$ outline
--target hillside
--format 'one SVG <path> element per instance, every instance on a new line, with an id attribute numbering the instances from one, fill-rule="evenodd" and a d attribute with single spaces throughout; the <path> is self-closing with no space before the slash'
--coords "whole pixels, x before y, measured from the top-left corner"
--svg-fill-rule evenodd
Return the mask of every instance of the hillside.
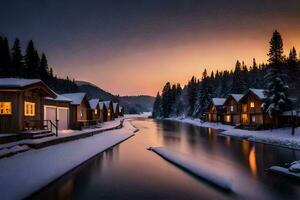
<path id="1" fill-rule="evenodd" d="M 84 81 L 77 81 L 74 83 L 76 83 L 79 89 L 79 91 L 87 93 L 87 94 L 90 99 L 95 98 L 99 98 L 102 100 L 112 100 L 120 103 L 125 109 L 125 113 L 132 113 L 132 114 L 144 112 L 148 112 L 152 111 L 153 101 L 154 103 L 154 97 L 150 96 L 140 95 L 142 96 L 124 96 L 122 97 L 116 96 L 106 91 L 91 83 Z"/>

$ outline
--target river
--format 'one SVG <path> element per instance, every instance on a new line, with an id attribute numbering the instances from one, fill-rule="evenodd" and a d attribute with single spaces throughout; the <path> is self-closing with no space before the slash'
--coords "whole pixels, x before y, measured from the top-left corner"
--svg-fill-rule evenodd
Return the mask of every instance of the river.
<path id="1" fill-rule="evenodd" d="M 281 176 L 268 173 L 264 170 L 273 165 L 279 165 L 296 160 L 300 160 L 300 151 L 263 144 L 254 143 L 235 138 L 218 135 L 216 129 L 202 128 L 187 124 L 169 121 L 146 119 L 139 119 L 132 122 L 140 131 L 132 138 L 98 155 L 40 191 L 31 198 L 36 199 L 135 199 L 139 200 L 148 199 L 168 199 L 173 200 L 180 199 L 184 200 L 195 199 L 289 199 L 300 199 L 300 183 Z M 203 164 L 209 170 L 221 172 L 225 178 L 231 180 L 234 190 L 233 194 L 223 193 L 210 185 L 190 175 L 166 161 L 153 152 L 146 150 L 151 146 L 164 146 L 190 155 Z"/>

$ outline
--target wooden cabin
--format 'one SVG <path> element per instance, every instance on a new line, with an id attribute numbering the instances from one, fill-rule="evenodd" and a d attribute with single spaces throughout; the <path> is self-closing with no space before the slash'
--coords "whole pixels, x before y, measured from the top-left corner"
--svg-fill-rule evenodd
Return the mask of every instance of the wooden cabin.
<path id="1" fill-rule="evenodd" d="M 38 79 L 29 79 L 7 78 L 1 78 L 0 81 L 0 133 L 19 133 L 23 132 L 27 130 L 36 129 L 44 129 L 48 128 L 44 126 L 43 97 L 49 97 L 56 98 L 56 94 L 46 85 L 42 81 Z"/>
<path id="2" fill-rule="evenodd" d="M 224 111 L 223 122 L 224 124 L 233 125 L 235 126 L 240 124 L 240 120 L 241 116 L 240 111 L 241 113 L 241 106 L 239 102 L 240 100 L 243 96 L 242 94 L 232 94 L 228 95 L 224 103 Z"/>
<path id="3" fill-rule="evenodd" d="M 89 102 L 90 106 L 89 115 L 90 115 L 90 119 L 95 121 L 97 123 L 102 123 L 103 121 L 103 114 L 102 112 L 103 108 L 101 111 L 99 103 L 99 99 L 91 99 Z"/>
<path id="4" fill-rule="evenodd" d="M 210 104 L 209 105 L 208 121 L 211 122 L 222 122 L 223 120 L 223 105 L 226 99 L 224 98 L 213 98 Z"/>
<path id="5" fill-rule="evenodd" d="M 119 113 L 119 104 L 117 103 L 113 103 L 113 110 L 114 118 L 118 118 L 120 114 Z"/>
<path id="6" fill-rule="evenodd" d="M 99 102 L 100 111 L 102 114 L 102 121 L 104 122 L 108 121 L 107 116 L 108 118 L 107 114 L 108 116 L 108 111 L 104 102 Z"/>
<path id="7" fill-rule="evenodd" d="M 100 102 L 100 107 L 104 108 L 103 109 L 103 120 L 105 121 L 109 121 L 114 120 L 113 105 L 112 101 L 102 101 L 104 102 Z"/>
<path id="8" fill-rule="evenodd" d="M 58 96 L 55 98 L 48 97 L 44 98 L 44 119 L 46 120 L 50 120 L 55 123 L 57 124 L 58 130 L 65 130 L 70 128 L 70 115 L 69 117 L 70 109 L 70 104 L 72 100 L 68 98 L 58 94 L 55 94 Z"/>
<path id="9" fill-rule="evenodd" d="M 267 128 L 271 126 L 272 126 L 273 122 L 269 115 L 263 112 L 262 107 L 262 105 L 266 97 L 263 89 L 254 89 L 250 88 L 244 95 L 240 100 L 239 102 L 241 105 L 241 125 L 244 127 L 258 128 L 262 127 Z"/>
<path id="10" fill-rule="evenodd" d="M 88 117 L 88 110 L 90 109 L 90 105 L 86 95 L 86 93 L 66 93 L 61 95 L 68 98 L 72 100 L 70 103 L 70 127 L 73 129 L 81 129 L 86 126 L 89 126 L 90 121 Z"/>

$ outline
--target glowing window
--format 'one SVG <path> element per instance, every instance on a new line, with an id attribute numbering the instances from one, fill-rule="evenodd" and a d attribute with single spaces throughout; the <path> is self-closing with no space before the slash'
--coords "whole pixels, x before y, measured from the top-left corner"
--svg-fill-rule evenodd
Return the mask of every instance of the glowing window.
<path id="1" fill-rule="evenodd" d="M 230 106 L 230 111 L 233 112 L 234 110 L 234 106 L 232 106 L 234 105 Z"/>
<path id="2" fill-rule="evenodd" d="M 252 122 L 256 122 L 256 117 L 254 116 L 251 117 Z"/>
<path id="3" fill-rule="evenodd" d="M 243 112 L 247 112 L 247 104 L 243 104 L 242 108 Z"/>
<path id="4" fill-rule="evenodd" d="M 231 116 L 230 115 L 226 115 L 226 122 L 229 122 L 227 123 L 231 122 Z"/>
<path id="5" fill-rule="evenodd" d="M 26 102 L 25 100 L 24 105 L 25 113 L 24 111 L 25 116 L 35 116 L 35 103 L 31 102 Z"/>
<path id="6" fill-rule="evenodd" d="M 255 106 L 254 102 L 250 102 L 250 107 L 252 108 L 256 107 Z"/>
<path id="7" fill-rule="evenodd" d="M 242 114 L 242 121 L 243 123 L 247 123 L 248 121 L 248 115 L 246 114 Z"/>
<path id="8" fill-rule="evenodd" d="M 12 114 L 12 106 L 11 102 L 0 102 L 0 115 L 8 115 Z"/>
<path id="9" fill-rule="evenodd" d="M 81 119 L 83 116 L 83 111 L 81 109 L 80 114 Z"/>
<path id="10" fill-rule="evenodd" d="M 95 114 L 96 116 L 98 114 L 98 110 L 96 108 L 94 112 Z"/>

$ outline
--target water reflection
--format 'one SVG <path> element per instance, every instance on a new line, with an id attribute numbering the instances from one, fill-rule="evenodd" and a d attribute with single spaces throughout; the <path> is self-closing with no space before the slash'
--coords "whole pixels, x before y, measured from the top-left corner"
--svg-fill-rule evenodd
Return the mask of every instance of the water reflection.
<path id="1" fill-rule="evenodd" d="M 36 199 L 143 199 L 297 199 L 300 195 L 299 184 L 285 178 L 266 173 L 265 169 L 273 165 L 280 165 L 300 158 L 299 151 L 261 144 L 255 144 L 247 141 L 229 137 L 219 136 L 214 129 L 201 128 L 185 124 L 167 121 L 155 121 L 147 119 L 132 122 L 141 130 L 133 138 L 113 148 L 106 151 L 69 174 L 36 195 Z M 191 177 L 184 172 L 170 164 L 153 153 L 146 150 L 150 146 L 165 146 L 188 154 L 201 163 L 203 168 L 212 170 L 231 180 L 234 186 L 236 196 L 227 196 L 215 190 L 209 186 Z"/>

